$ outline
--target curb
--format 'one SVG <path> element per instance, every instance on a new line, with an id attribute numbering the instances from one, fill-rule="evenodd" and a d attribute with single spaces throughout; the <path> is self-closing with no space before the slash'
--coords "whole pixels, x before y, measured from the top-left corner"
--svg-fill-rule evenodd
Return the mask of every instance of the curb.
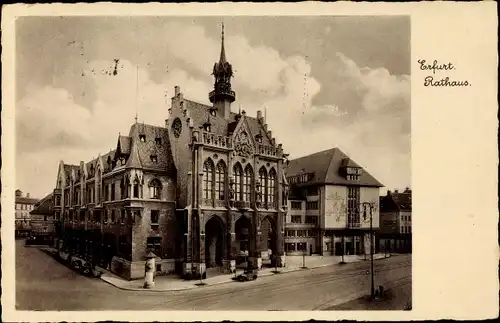
<path id="1" fill-rule="evenodd" d="M 105 273 L 99 278 L 109 284 L 119 289 L 129 291 L 154 292 L 168 292 L 183 291 L 188 290 L 197 289 L 201 287 L 207 287 L 216 285 L 220 285 L 230 283 L 237 283 L 237 281 L 231 280 L 226 281 L 216 282 L 202 286 L 196 286 L 194 282 L 193 285 L 189 287 L 169 289 L 150 289 L 130 287 L 121 286 L 110 281 L 105 278 L 108 278 L 104 275 L 110 275 Z M 300 271 L 307 269 L 309 270 L 314 269 L 338 265 L 338 263 L 333 264 L 325 264 L 312 267 L 300 268 L 296 268 L 289 270 L 285 271 L 281 271 L 280 274 L 283 274 Z M 265 277 L 277 275 L 277 274 L 270 272 L 262 274 L 258 277 Z M 389 254 L 385 257 L 374 259 L 374 261 L 379 260 L 390 258 L 392 254 Z M 352 263 L 361 262 L 365 260 L 361 259 Z"/>

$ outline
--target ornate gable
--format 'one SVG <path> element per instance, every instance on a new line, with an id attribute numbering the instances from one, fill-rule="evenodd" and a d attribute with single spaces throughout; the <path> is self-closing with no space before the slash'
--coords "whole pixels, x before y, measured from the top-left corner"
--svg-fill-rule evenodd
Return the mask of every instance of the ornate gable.
<path id="1" fill-rule="evenodd" d="M 234 151 L 237 156 L 248 157 L 255 154 L 256 148 L 256 144 L 245 116 L 243 115 L 235 129 L 233 136 L 233 143 Z"/>

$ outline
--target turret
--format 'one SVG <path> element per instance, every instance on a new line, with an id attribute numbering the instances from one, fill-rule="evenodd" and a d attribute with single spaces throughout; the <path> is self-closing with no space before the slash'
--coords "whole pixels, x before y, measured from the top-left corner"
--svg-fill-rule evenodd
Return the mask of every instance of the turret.
<path id="1" fill-rule="evenodd" d="M 222 25 L 221 50 L 219 61 L 214 64 L 212 75 L 214 75 L 214 90 L 209 93 L 209 98 L 213 105 L 214 109 L 218 114 L 222 115 L 225 119 L 229 119 L 230 115 L 230 104 L 235 101 L 235 92 L 231 90 L 231 77 L 233 77 L 233 73 L 231 64 L 226 59 L 224 43 L 224 25 Z"/>

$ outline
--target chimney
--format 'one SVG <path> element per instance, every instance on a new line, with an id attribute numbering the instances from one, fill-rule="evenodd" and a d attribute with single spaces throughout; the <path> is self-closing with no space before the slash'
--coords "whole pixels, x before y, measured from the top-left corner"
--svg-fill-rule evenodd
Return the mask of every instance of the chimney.
<path id="1" fill-rule="evenodd" d="M 26 197 L 29 198 L 30 198 L 30 193 L 27 193 Z"/>
<path id="2" fill-rule="evenodd" d="M 397 194 L 398 194 L 398 190 L 394 190 L 394 193 Z"/>
<path id="3" fill-rule="evenodd" d="M 241 113 L 243 116 L 246 116 L 246 111 L 244 110 L 242 110 Z"/>
<path id="4" fill-rule="evenodd" d="M 405 193 L 406 191 L 407 193 L 411 191 L 409 187 L 406 187 L 405 189 Z"/>
<path id="5" fill-rule="evenodd" d="M 180 88 L 179 86 L 175 86 L 174 89 L 174 95 L 177 96 L 180 94 Z"/>
<path id="6" fill-rule="evenodd" d="M 262 112 L 263 111 L 259 110 L 257 112 L 257 119 L 260 123 L 261 122 L 263 117 L 262 116 Z"/>
<path id="7" fill-rule="evenodd" d="M 391 195 L 391 191 L 389 190 L 387 190 L 387 196 L 390 196 Z"/>

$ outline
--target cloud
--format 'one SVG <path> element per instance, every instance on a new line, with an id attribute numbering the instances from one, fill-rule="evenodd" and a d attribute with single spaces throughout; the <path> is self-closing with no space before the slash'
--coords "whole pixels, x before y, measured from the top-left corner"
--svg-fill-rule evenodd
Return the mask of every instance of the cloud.
<path id="1" fill-rule="evenodd" d="M 409 157 L 409 77 L 392 75 L 384 68 L 372 69 L 360 66 L 341 53 L 334 54 L 325 67 L 332 71 L 331 80 L 322 84 L 311 75 L 312 66 L 306 57 L 296 56 L 284 57 L 275 49 L 267 46 L 250 44 L 244 36 L 227 36 L 226 41 L 226 54 L 235 71 L 233 87 L 237 94 L 235 111 L 240 103 L 249 115 L 255 115 L 257 110 L 267 108 L 267 122 L 273 134 L 292 158 L 338 146 L 389 187 L 406 186 L 410 184 Z M 25 190 L 40 195 L 49 191 L 56 174 L 58 160 L 73 163 L 90 159 L 115 148 L 118 133 L 127 133 L 137 111 L 140 122 L 162 126 L 166 118 L 174 86 L 179 85 L 186 98 L 206 103 L 213 83 L 210 74 L 212 64 L 219 58 L 220 40 L 208 37 L 203 28 L 195 25 L 169 23 L 163 27 L 168 44 L 167 63 L 168 69 L 162 77 L 151 78 L 154 71 L 146 66 L 138 68 L 124 56 L 117 63 L 112 60 L 90 60 L 83 72 L 94 100 L 86 106 L 77 104 L 68 90 L 34 85 L 29 88 L 17 105 L 18 187 L 33 187 Z M 328 98 L 317 103 L 319 96 Z"/>

